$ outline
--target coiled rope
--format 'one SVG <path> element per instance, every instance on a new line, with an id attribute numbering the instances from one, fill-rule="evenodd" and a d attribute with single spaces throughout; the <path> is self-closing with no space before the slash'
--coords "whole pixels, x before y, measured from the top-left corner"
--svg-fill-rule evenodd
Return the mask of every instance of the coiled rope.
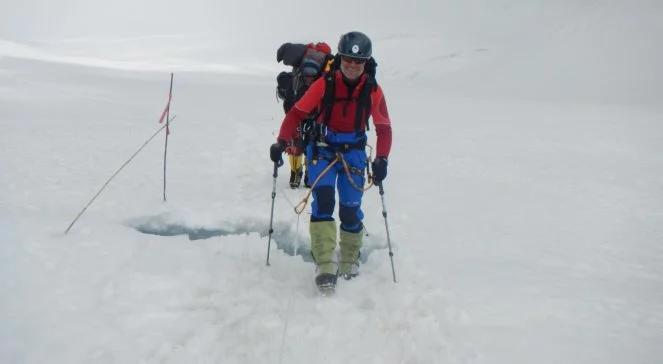
<path id="1" fill-rule="evenodd" d="M 295 213 L 300 216 L 308 204 L 309 199 L 315 187 L 323 176 L 331 170 L 331 169 L 336 163 L 341 162 L 346 175 L 352 187 L 359 191 L 364 192 L 368 190 L 374 185 L 371 170 L 370 172 L 370 167 L 372 160 L 372 153 L 373 149 L 370 145 L 366 145 L 369 149 L 369 154 L 367 158 L 367 170 L 368 184 L 366 188 L 357 185 L 354 181 L 349 167 L 342 153 L 337 151 L 334 158 L 315 180 L 304 197 L 294 208 Z"/>

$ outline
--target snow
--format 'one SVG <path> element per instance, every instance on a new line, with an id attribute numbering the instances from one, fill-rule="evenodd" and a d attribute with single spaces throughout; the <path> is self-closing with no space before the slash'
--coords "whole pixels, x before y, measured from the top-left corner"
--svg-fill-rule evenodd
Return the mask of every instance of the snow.
<path id="1" fill-rule="evenodd" d="M 164 7 L 152 1 L 133 6 L 127 1 L 99 4 L 66 1 L 58 8 L 45 1 L 31 0 L 16 6 L 0 3 L 0 191 L 0 362 L 5 363 L 256 363 L 659 363 L 662 357 L 663 323 L 663 97 L 662 7 L 658 1 L 526 1 L 422 2 L 415 5 L 370 1 L 357 6 L 366 11 L 346 15 L 350 2 L 340 1 L 326 19 L 304 17 L 308 10 L 295 2 L 211 4 L 201 1 Z M 270 267 L 265 265 L 272 182 L 268 151 L 284 113 L 274 97 L 275 50 L 282 42 L 324 40 L 334 45 L 340 34 L 356 28 L 372 37 L 395 134 L 385 192 L 398 283 L 393 284 L 380 197 L 374 188 L 364 198 L 367 231 L 359 279 L 340 282 L 335 297 L 317 296 L 307 234 L 309 207 L 299 218 L 292 210 L 305 193 L 287 188 L 288 167 L 279 169 Z M 172 113 L 176 115 L 168 145 L 168 202 L 162 202 L 164 134 L 159 135 L 115 179 L 66 235 L 64 230 L 110 175 L 160 127 L 156 122 L 166 102 L 171 71 L 175 73 Z M 295 25 L 283 25 L 284 7 L 312 30 L 304 35 Z"/>

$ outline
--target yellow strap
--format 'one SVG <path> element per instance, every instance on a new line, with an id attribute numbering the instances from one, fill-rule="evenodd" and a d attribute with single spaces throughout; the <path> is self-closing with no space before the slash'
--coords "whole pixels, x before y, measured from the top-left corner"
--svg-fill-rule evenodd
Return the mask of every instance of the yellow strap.
<path id="1" fill-rule="evenodd" d="M 332 166 L 338 162 L 338 156 L 328 165 L 316 179 L 305 196 L 300 203 L 297 204 L 294 209 L 295 213 L 299 215 L 303 212 L 307 205 L 311 194 L 314 188 L 322 177 L 330 170 Z"/>
<path id="2" fill-rule="evenodd" d="M 332 58 L 328 60 L 323 68 L 324 73 L 325 72 L 329 72 L 332 68 L 334 61 L 334 59 Z"/>

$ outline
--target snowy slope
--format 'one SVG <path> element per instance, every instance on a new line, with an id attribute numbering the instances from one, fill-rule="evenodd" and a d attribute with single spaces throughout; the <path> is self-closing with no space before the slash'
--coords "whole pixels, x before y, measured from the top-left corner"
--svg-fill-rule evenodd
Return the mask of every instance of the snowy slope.
<path id="1" fill-rule="evenodd" d="M 294 28 L 276 26 L 273 6 L 261 3 L 212 5 L 197 1 L 184 7 L 157 10 L 148 1 L 123 18 L 128 3 L 86 5 L 73 2 L 53 10 L 68 17 L 56 26 L 41 11 L 44 1 L 27 1 L 22 8 L 1 4 L 8 20 L 0 27 L 0 273 L 0 362 L 15 363 L 186 363 L 339 363 L 657 363 L 663 355 L 659 343 L 663 337 L 663 126 L 661 53 L 661 5 L 653 1 L 609 2 L 442 1 L 409 5 L 369 2 L 358 6 L 376 17 L 330 10 L 329 20 L 301 18 L 318 29 L 305 38 Z M 314 268 L 308 257 L 307 214 L 298 219 L 291 209 L 305 193 L 287 189 L 287 167 L 279 170 L 271 267 L 265 267 L 272 171 L 267 152 L 283 114 L 274 97 L 274 50 L 282 41 L 320 39 L 334 43 L 340 33 L 357 27 L 372 36 L 394 129 L 394 143 L 385 190 L 399 283 L 392 283 L 378 192 L 370 190 L 363 201 L 368 233 L 360 279 L 341 283 L 334 298 L 317 297 L 313 283 Z M 163 135 L 159 136 L 119 175 L 66 236 L 62 232 L 102 184 L 158 127 L 157 118 L 165 103 L 170 71 L 175 71 L 173 113 L 177 115 L 169 142 L 168 202 L 161 202 Z M 307 12 L 292 3 L 295 16 Z"/>

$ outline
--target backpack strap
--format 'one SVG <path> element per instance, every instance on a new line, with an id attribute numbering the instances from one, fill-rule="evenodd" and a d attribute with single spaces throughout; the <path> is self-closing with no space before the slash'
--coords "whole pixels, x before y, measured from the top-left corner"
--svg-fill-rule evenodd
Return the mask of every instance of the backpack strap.
<path id="1" fill-rule="evenodd" d="M 328 54 L 325 59 L 324 64 L 322 70 L 323 73 L 327 73 L 331 72 L 334 68 L 335 62 L 335 57 L 330 54 Z"/>
<path id="2" fill-rule="evenodd" d="M 335 71 L 333 70 L 325 75 L 325 91 L 323 96 L 322 103 L 321 113 L 323 116 L 323 124 L 327 125 L 329 120 L 331 116 L 334 105 L 335 97 Z"/>
<path id="3" fill-rule="evenodd" d="M 374 77 L 367 75 L 367 78 L 359 95 L 357 103 L 355 118 L 355 131 L 358 137 L 362 132 L 362 125 L 365 125 L 366 131 L 370 130 L 368 119 L 370 115 L 372 105 L 370 93 L 377 88 L 377 83 Z M 321 113 L 323 116 L 323 123 L 326 125 L 331 117 L 332 112 L 335 102 L 335 72 L 333 71 L 325 74 L 325 92 L 323 96 L 322 103 Z"/>
<path id="4" fill-rule="evenodd" d="M 359 135 L 362 134 L 362 124 L 364 124 L 367 132 L 370 129 L 368 121 L 371 111 L 371 97 L 370 95 L 373 89 L 377 87 L 377 84 L 375 80 L 372 76 L 368 75 L 368 76 L 359 95 L 357 102 L 356 112 L 355 119 L 355 131 L 357 136 L 361 136 Z"/>

